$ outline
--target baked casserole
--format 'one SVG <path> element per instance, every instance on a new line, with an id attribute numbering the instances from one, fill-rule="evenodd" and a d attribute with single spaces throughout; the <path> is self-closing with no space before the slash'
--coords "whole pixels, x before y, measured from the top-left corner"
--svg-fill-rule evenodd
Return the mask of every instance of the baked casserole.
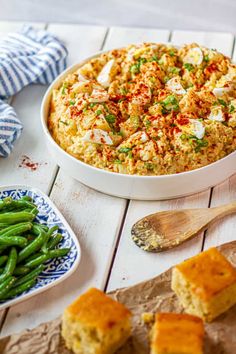
<path id="1" fill-rule="evenodd" d="M 98 168 L 125 174 L 154 175 L 173 174 L 193 170 L 210 164 L 226 156 L 236 150 L 236 65 L 227 57 L 214 49 L 208 49 L 194 43 L 177 48 L 171 45 L 144 43 L 103 53 L 88 61 L 75 72 L 67 76 L 58 88 L 53 90 L 48 125 L 54 140 L 67 152 L 79 160 Z"/>

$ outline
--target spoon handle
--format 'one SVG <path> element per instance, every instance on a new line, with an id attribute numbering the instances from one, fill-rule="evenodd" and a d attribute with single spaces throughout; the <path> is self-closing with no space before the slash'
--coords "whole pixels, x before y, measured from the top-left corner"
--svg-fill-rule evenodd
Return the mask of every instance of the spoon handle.
<path id="1" fill-rule="evenodd" d="M 214 210 L 217 212 L 216 218 L 218 219 L 231 214 L 236 213 L 236 202 L 232 202 L 218 207 L 212 208 Z"/>

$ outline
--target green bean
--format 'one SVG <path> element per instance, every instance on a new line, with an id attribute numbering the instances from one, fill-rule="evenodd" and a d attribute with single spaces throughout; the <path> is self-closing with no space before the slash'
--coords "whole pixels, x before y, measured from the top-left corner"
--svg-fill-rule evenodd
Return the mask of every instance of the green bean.
<path id="1" fill-rule="evenodd" d="M 14 284 L 16 280 L 16 278 L 12 276 L 10 276 L 4 280 L 0 285 L 0 299 L 1 299 L 7 294 Z"/>
<path id="2" fill-rule="evenodd" d="M 27 221 L 31 221 L 34 219 L 35 215 L 29 212 L 20 211 L 18 212 L 11 212 L 0 214 L 0 223 L 3 222 L 3 223 L 14 224 L 21 222 Z"/>
<path id="3" fill-rule="evenodd" d="M 29 244 L 23 249 L 19 252 L 18 257 L 18 263 L 22 262 L 23 260 L 27 258 L 33 253 L 39 250 L 42 246 L 44 242 L 45 236 L 46 235 L 44 231 L 41 229 L 39 229 L 39 235 Z M 36 226 L 33 226 L 33 228 L 35 227 L 36 229 Z"/>
<path id="4" fill-rule="evenodd" d="M 10 197 L 9 197 L 2 199 L 0 202 L 0 210 L 1 210 L 6 207 L 6 205 L 10 204 L 12 202 L 12 198 Z"/>
<path id="5" fill-rule="evenodd" d="M 38 211 L 37 207 L 35 207 L 29 212 L 32 213 L 35 217 L 38 213 Z"/>
<path id="6" fill-rule="evenodd" d="M 39 274 L 45 269 L 45 266 L 43 265 L 39 265 L 39 266 L 29 273 L 22 277 L 15 281 L 17 282 L 14 283 L 14 287 L 15 287 L 24 283 L 32 279 L 36 279 Z"/>
<path id="7" fill-rule="evenodd" d="M 8 227 L 9 225 L 5 223 L 0 223 L 0 229 L 2 230 Z"/>
<path id="8" fill-rule="evenodd" d="M 0 256 L 0 267 L 2 265 L 7 261 L 8 257 L 7 255 L 2 255 L 4 256 Z"/>
<path id="9" fill-rule="evenodd" d="M 49 229 L 46 225 L 42 224 L 40 224 L 33 222 L 33 226 L 37 226 L 35 227 L 40 226 L 40 228 L 44 230 L 46 233 Z"/>
<path id="10" fill-rule="evenodd" d="M 16 266 L 15 271 L 14 269 L 13 275 L 24 275 L 30 272 L 30 268 L 23 266 Z"/>
<path id="11" fill-rule="evenodd" d="M 51 250 L 55 248 L 55 246 L 57 246 L 62 239 L 63 238 L 62 234 L 57 233 L 59 234 L 55 235 L 51 240 L 50 239 L 47 246 L 48 250 Z"/>
<path id="12" fill-rule="evenodd" d="M 6 236 L 0 236 L 0 245 L 13 246 L 25 247 L 28 243 L 27 239 L 25 237 L 19 236 L 10 236 L 4 237 Z"/>
<path id="13" fill-rule="evenodd" d="M 14 297 L 21 294 L 22 293 L 28 290 L 36 284 L 36 280 L 34 279 L 32 279 L 20 285 L 19 286 L 12 289 L 8 292 L 0 299 L 2 299 L 6 300 L 6 299 Z"/>
<path id="14" fill-rule="evenodd" d="M 26 223 L 19 223 L 15 225 L 13 225 L 4 230 L 3 229 L 1 233 L 0 231 L 0 237 L 1 235 L 6 236 L 10 236 L 15 235 L 13 236 L 19 235 L 29 230 L 31 230 L 32 226 L 32 223 L 28 222 L 24 222 Z"/>
<path id="15" fill-rule="evenodd" d="M 12 275 L 16 266 L 17 258 L 17 252 L 15 248 L 16 247 L 12 247 L 10 251 L 6 265 L 3 272 L 0 276 L 0 281 L 2 281 L 4 280 L 11 275 Z"/>
<path id="16" fill-rule="evenodd" d="M 48 251 L 48 253 L 46 254 L 44 254 L 26 263 L 25 266 L 31 268 L 37 267 L 39 265 L 50 259 L 64 256 L 71 250 L 68 248 L 62 248 L 64 249 L 59 249 Z"/>
<path id="17" fill-rule="evenodd" d="M 1 214 L 5 212 L 16 210 L 18 211 L 23 209 L 27 209 L 31 210 L 35 208 L 35 205 L 32 203 L 28 201 L 20 200 L 11 200 L 13 201 L 3 204 L 1 208 L 0 207 L 0 212 Z"/>
<path id="18" fill-rule="evenodd" d="M 42 251 L 43 253 L 47 253 L 48 251 L 47 244 L 50 238 L 55 231 L 58 230 L 59 227 L 56 225 L 54 226 L 48 230 L 47 234 L 46 235 L 44 243 L 42 247 Z"/>
<path id="19" fill-rule="evenodd" d="M 0 254 L 4 253 L 5 251 L 9 246 L 1 245 L 0 246 Z"/>
<path id="20" fill-rule="evenodd" d="M 26 259 L 25 258 L 25 263 L 29 263 L 28 262 L 37 258 L 40 256 L 44 255 L 43 254 L 42 252 L 38 252 L 36 253 L 35 253 L 30 256 Z"/>
<path id="21" fill-rule="evenodd" d="M 27 195 L 24 196 L 23 197 L 22 195 L 21 200 L 25 200 L 31 202 L 32 202 L 33 199 L 31 199 L 33 198 Z"/>

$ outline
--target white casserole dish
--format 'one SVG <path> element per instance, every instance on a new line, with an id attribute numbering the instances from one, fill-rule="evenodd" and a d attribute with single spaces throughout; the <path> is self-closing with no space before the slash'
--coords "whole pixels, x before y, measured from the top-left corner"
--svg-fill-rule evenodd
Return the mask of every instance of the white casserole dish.
<path id="1" fill-rule="evenodd" d="M 144 176 L 120 174 L 96 168 L 81 161 L 75 158 L 63 150 L 53 139 L 48 129 L 47 122 L 51 97 L 53 89 L 58 88 L 63 80 L 69 73 L 73 72 L 90 60 L 103 53 L 99 52 L 85 60 L 70 67 L 61 74 L 58 77 L 50 86 L 46 92 L 41 105 L 41 120 L 48 148 L 54 158 L 56 163 L 70 175 L 84 184 L 92 188 L 104 193 L 124 198 L 144 200 L 155 200 L 170 199 L 195 193 L 201 191 L 217 184 L 228 178 L 236 172 L 236 151 L 218 161 L 204 167 L 191 171 L 177 174 L 156 176 Z"/>

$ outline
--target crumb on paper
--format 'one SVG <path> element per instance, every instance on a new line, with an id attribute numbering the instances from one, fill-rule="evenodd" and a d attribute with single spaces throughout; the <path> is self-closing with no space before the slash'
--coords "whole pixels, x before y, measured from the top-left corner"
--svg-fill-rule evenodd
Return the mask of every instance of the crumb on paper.
<path id="1" fill-rule="evenodd" d="M 141 317 L 142 323 L 147 324 L 152 324 L 154 321 L 154 314 L 150 312 L 145 312 L 141 314 Z"/>

